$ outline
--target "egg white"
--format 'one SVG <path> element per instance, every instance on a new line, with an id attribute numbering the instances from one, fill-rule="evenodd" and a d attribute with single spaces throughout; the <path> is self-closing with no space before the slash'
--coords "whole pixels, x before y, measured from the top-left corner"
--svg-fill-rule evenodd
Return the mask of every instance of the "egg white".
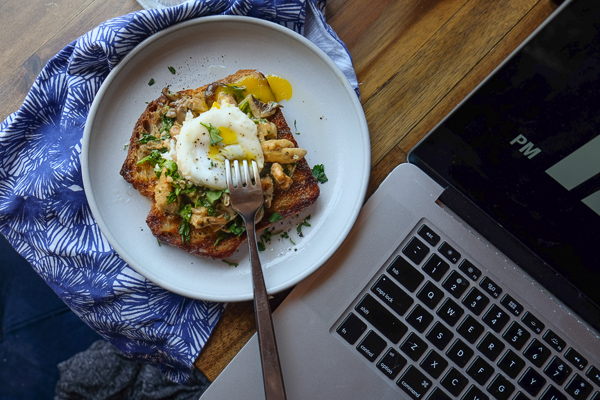
<path id="1" fill-rule="evenodd" d="M 260 171 L 264 165 L 264 157 L 258 135 L 256 124 L 244 113 L 237 107 L 224 102 L 220 106 L 214 107 L 195 118 L 185 120 L 177 137 L 176 152 L 176 161 L 180 175 L 197 185 L 204 186 L 214 190 L 222 190 L 227 188 L 225 174 L 225 159 L 234 160 L 256 160 Z M 209 130 L 202 123 L 213 126 L 222 131 L 223 141 L 211 146 Z"/>

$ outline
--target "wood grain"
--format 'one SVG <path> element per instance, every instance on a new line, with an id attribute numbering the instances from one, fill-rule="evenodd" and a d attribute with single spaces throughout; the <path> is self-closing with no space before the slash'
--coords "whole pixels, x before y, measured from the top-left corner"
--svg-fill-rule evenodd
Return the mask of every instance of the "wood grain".
<path id="1" fill-rule="evenodd" d="M 367 195 L 371 195 L 394 167 L 405 161 L 411 148 L 463 99 L 557 8 L 552 0 L 370 0 L 328 0 L 325 17 L 347 46 L 352 56 L 360 87 L 361 99 L 370 131 L 372 151 L 371 177 Z M 107 19 L 142 9 L 135 0 L 59 0 L 39 2 L 4 0 L 0 5 L 0 54 L 0 118 L 4 119 L 19 107 L 36 77 L 47 61 L 69 43 Z M 255 332 L 252 302 L 230 303 L 195 364 L 212 381 Z M 284 294 L 274 300 L 274 306 L 284 298 Z"/>

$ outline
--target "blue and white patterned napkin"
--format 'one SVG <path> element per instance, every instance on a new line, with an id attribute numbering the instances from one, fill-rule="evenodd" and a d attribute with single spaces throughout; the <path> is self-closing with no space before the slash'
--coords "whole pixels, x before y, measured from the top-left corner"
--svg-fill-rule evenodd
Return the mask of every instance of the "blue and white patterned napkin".
<path id="1" fill-rule="evenodd" d="M 81 142 L 87 115 L 95 95 L 112 68 L 138 44 L 149 36 L 176 23 L 198 17 L 218 14 L 251 16 L 276 22 L 303 34 L 329 54 L 346 74 L 358 93 L 356 79 L 349 54 L 344 45 L 324 20 L 325 0 L 205 0 L 188 2 L 171 8 L 143 10 L 107 21 L 70 44 L 48 62 L 33 85 L 21 108 L 0 124 L 0 231 L 76 314 L 123 353 L 137 361 L 154 365 L 173 381 L 184 382 L 190 374 L 192 365 L 222 313 L 224 305 L 194 300 L 171 293 L 155 285 L 133 270 L 112 249 L 98 228 L 90 211 L 83 188 L 80 159 Z"/>

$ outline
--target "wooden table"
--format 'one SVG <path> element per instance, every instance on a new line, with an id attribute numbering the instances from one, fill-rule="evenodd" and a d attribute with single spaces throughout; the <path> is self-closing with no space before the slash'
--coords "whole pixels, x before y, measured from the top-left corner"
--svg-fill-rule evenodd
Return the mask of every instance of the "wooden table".
<path id="1" fill-rule="evenodd" d="M 371 194 L 396 165 L 406 161 L 408 151 L 474 88 L 538 26 L 556 9 L 557 3 L 549 0 L 327 0 L 326 19 L 348 47 L 353 58 L 360 86 L 361 100 L 369 126 L 372 146 L 371 177 L 367 195 Z M 64 46 L 107 19 L 142 8 L 133 0 L 56 0 L 38 1 L 2 0 L 0 7 L 0 96 L 0 116 L 2 120 L 19 108 L 32 83 L 45 63 Z M 211 381 L 216 377 L 254 332 L 253 310 L 250 301 L 229 305 L 208 342 L 196 361 L 196 365 Z"/>

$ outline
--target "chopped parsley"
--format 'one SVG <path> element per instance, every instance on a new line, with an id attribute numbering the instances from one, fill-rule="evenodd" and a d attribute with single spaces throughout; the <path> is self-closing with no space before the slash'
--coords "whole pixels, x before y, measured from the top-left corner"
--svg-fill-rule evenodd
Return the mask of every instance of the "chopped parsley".
<path id="1" fill-rule="evenodd" d="M 138 142 L 136 143 L 142 144 L 146 144 L 150 141 L 159 141 L 159 137 L 158 139 L 157 137 L 144 132 L 142 132 L 142 137 L 136 141 Z"/>
<path id="2" fill-rule="evenodd" d="M 170 131 L 173 126 L 175 119 L 176 118 L 171 118 L 167 117 L 165 112 L 165 114 L 163 114 L 161 118 L 162 126 L 160 130 L 161 135 L 163 132 L 167 134 L 161 138 L 163 139 L 167 139 L 171 137 L 170 135 Z"/>
<path id="3" fill-rule="evenodd" d="M 152 77 L 148 83 L 149 86 L 151 86 L 155 84 L 155 82 L 154 77 L 153 79 Z"/>
<path id="4" fill-rule="evenodd" d="M 285 239 L 289 239 L 292 244 L 295 245 L 296 245 L 296 244 L 289 235 L 288 232 L 282 232 L 280 236 Z"/>
<path id="5" fill-rule="evenodd" d="M 209 135 L 209 145 L 213 146 L 219 142 L 223 141 L 223 139 L 220 135 L 220 130 L 212 125 L 211 123 L 207 124 L 201 122 L 201 125 L 208 129 Z"/>
<path id="6" fill-rule="evenodd" d="M 206 194 L 206 198 L 210 204 L 214 206 L 215 201 L 216 201 L 221 198 L 223 191 L 221 190 L 209 190 Z"/>
<path id="7" fill-rule="evenodd" d="M 244 98 L 244 94 L 246 90 L 246 86 L 227 85 L 226 88 L 227 93 L 234 97 L 238 103 L 242 101 Z"/>
<path id="8" fill-rule="evenodd" d="M 325 173 L 325 169 L 323 164 L 318 164 L 320 165 L 315 165 L 312 169 L 313 176 L 317 179 L 318 182 L 323 183 L 324 183 L 328 181 L 328 179 Z"/>
<path id="9" fill-rule="evenodd" d="M 275 212 L 269 216 L 269 222 L 274 223 L 283 219 L 283 217 L 277 212 Z"/>
<path id="10" fill-rule="evenodd" d="M 270 228 L 266 228 L 261 236 L 261 237 L 257 244 L 259 251 L 263 251 L 266 250 L 266 244 L 273 238 L 271 237 L 281 232 L 275 232 Z"/>
<path id="11" fill-rule="evenodd" d="M 229 229 L 229 231 L 237 236 L 241 236 L 245 231 L 245 227 L 243 223 L 240 218 L 236 218 L 230 222 L 227 226 Z"/>
<path id="12" fill-rule="evenodd" d="M 183 206 L 179 209 L 179 214 L 182 218 L 180 223 L 178 233 L 180 234 L 183 243 L 189 243 L 190 239 L 190 221 L 192 212 L 191 211 L 191 206 L 192 205 L 188 204 Z"/>
<path id="13" fill-rule="evenodd" d="M 309 227 L 311 226 L 309 222 L 307 221 L 309 220 L 311 216 L 309 215 L 297 226 L 296 230 L 299 235 L 302 236 L 302 229 L 304 226 Z"/>
<path id="14" fill-rule="evenodd" d="M 223 262 L 231 266 L 236 267 L 240 264 L 237 263 L 228 261 L 228 260 L 223 259 L 222 262 Z"/>
<path id="15" fill-rule="evenodd" d="M 170 66 L 169 65 L 168 69 L 173 75 L 176 74 L 176 71 L 174 67 Z"/>

